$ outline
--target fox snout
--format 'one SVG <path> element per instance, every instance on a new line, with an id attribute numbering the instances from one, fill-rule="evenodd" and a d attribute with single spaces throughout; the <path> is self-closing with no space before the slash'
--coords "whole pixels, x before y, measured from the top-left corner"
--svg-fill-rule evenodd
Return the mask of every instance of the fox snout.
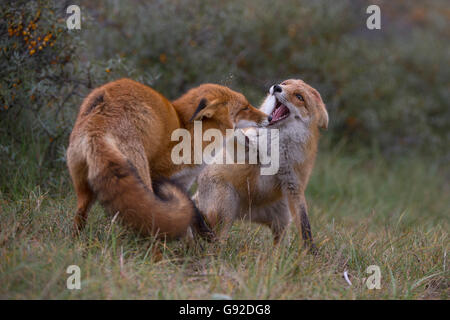
<path id="1" fill-rule="evenodd" d="M 235 127 L 236 129 L 240 128 L 253 127 L 263 127 L 269 124 L 268 115 L 262 111 L 252 106 L 248 106 L 247 108 L 239 112 L 236 123 Z"/>
<path id="2" fill-rule="evenodd" d="M 276 92 L 282 92 L 282 87 L 280 85 L 276 84 L 274 85 L 270 88 L 271 94 L 272 94 Z"/>

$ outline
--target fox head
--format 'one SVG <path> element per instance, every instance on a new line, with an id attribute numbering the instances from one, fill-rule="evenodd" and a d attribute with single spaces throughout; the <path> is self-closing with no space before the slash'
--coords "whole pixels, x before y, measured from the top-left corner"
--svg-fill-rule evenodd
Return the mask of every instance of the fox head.
<path id="1" fill-rule="evenodd" d="M 275 127 L 286 124 L 286 122 L 291 122 L 300 121 L 308 126 L 313 125 L 322 128 L 327 129 L 329 120 L 327 111 L 320 95 L 318 91 L 301 80 L 286 80 L 279 84 L 274 85 L 270 88 L 268 96 L 261 106 L 261 110 L 270 115 L 269 118 L 269 127 Z"/>
<path id="2" fill-rule="evenodd" d="M 206 84 L 194 89 L 196 98 L 199 100 L 197 107 L 189 121 L 208 119 L 214 120 L 229 128 L 240 128 L 262 126 L 268 125 L 268 115 L 251 105 L 245 97 L 240 93 L 234 91 L 226 87 L 214 84 Z"/>

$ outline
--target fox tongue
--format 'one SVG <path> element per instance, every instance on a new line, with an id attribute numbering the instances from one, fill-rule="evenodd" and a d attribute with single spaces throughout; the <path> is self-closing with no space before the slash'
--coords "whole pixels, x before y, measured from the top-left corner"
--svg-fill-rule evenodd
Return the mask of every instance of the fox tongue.
<path id="1" fill-rule="evenodd" d="M 285 105 L 281 104 L 280 106 L 273 111 L 272 116 L 272 122 L 278 121 L 281 118 L 289 112 L 288 108 Z"/>

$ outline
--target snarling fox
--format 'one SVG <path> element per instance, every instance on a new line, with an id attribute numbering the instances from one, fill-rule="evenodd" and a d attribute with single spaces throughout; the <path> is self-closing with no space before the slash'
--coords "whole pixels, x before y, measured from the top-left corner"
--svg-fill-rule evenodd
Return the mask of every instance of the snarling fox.
<path id="1" fill-rule="evenodd" d="M 304 195 L 315 160 L 319 137 L 319 128 L 328 128 L 328 114 L 319 92 L 301 80 L 287 80 L 271 87 L 267 97 L 261 106 L 261 110 L 270 115 L 268 129 L 279 129 L 279 149 L 271 152 L 279 151 L 279 169 L 277 173 L 272 175 L 260 175 L 261 164 L 233 164 L 225 165 L 215 164 L 207 166 L 200 175 L 198 181 L 198 189 L 194 198 L 200 210 L 205 213 L 209 224 L 218 232 L 221 239 L 226 238 L 229 229 L 236 219 L 242 219 L 264 224 L 270 227 L 274 236 L 274 242 L 278 243 L 283 237 L 291 220 L 293 220 L 300 234 L 308 247 L 315 250 L 307 210 L 306 200 Z"/>

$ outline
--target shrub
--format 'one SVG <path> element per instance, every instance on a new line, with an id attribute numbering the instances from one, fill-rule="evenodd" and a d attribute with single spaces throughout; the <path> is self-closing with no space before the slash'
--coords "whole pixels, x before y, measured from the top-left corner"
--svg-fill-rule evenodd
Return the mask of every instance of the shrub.
<path id="1" fill-rule="evenodd" d="M 66 24 L 66 6 L 60 1 L 51 1 L 47 0 L 33 1 L 18 0 L 0 7 L 0 182 L 1 190 L 6 191 L 13 187 L 11 181 L 24 183 L 22 177 L 26 173 L 35 180 L 29 184 L 42 183 L 50 185 L 59 180 L 64 158 L 64 150 L 81 99 L 93 88 L 120 75 L 133 75 L 122 59 L 114 58 L 98 63 L 84 59 L 82 53 L 86 48 L 78 30 L 68 31 Z M 114 66 L 117 73 L 113 76 L 107 71 Z M 50 168 L 58 168 L 52 172 L 45 172 Z"/>
<path id="2" fill-rule="evenodd" d="M 138 70 L 149 70 L 160 75 L 153 85 L 169 97 L 175 97 L 194 85 L 210 81 L 229 85 L 246 94 L 254 104 L 258 104 L 268 87 L 275 82 L 291 77 L 299 77 L 319 88 L 330 111 L 331 124 L 330 129 L 337 141 L 343 138 L 358 146 L 376 145 L 389 152 L 408 152 L 412 150 L 440 150 L 448 142 L 450 122 L 448 95 L 449 59 L 447 21 L 441 12 L 445 5 L 443 1 L 431 1 L 426 8 L 418 1 L 399 4 L 381 1 L 382 19 L 382 30 L 369 31 L 366 27 L 368 1 L 281 1 L 256 0 L 213 2 L 192 0 L 188 1 L 134 1 L 133 5 L 111 1 L 86 5 L 96 16 L 96 36 L 87 39 L 95 57 L 109 58 L 117 54 L 130 58 Z"/>

